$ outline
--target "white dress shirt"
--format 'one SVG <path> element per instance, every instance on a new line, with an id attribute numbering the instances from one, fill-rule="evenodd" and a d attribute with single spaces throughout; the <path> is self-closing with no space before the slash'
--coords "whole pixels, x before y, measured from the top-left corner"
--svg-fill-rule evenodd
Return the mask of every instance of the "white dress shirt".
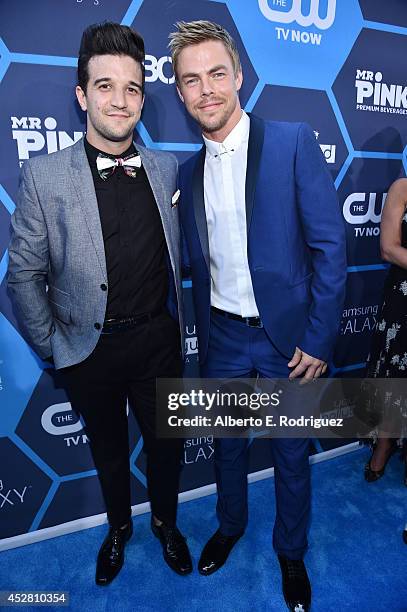
<path id="1" fill-rule="evenodd" d="M 245 197 L 245 188 L 250 120 L 243 110 L 241 119 L 223 142 L 219 143 L 203 137 L 206 147 L 206 153 L 204 171 L 204 199 L 208 231 L 211 280 L 211 305 L 225 311 L 245 317 L 259 316 L 254 296 L 247 256 L 246 206 Z"/>

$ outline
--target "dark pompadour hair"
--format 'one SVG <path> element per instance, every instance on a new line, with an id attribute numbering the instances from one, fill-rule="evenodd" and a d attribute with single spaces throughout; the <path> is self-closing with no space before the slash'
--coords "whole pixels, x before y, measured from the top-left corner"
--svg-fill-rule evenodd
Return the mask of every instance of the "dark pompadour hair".
<path id="1" fill-rule="evenodd" d="M 142 72 L 142 88 L 144 93 L 145 72 L 144 65 L 145 53 L 144 42 L 141 36 L 137 32 L 126 26 L 111 22 L 105 22 L 103 23 L 90 25 L 83 33 L 80 46 L 78 61 L 78 84 L 85 93 L 89 79 L 88 68 L 88 63 L 93 56 L 102 55 L 128 55 L 140 64 Z"/>

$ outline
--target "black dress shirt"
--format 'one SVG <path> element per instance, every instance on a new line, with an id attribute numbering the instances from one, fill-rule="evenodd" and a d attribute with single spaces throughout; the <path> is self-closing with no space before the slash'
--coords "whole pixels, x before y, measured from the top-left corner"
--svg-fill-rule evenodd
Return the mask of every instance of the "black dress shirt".
<path id="1" fill-rule="evenodd" d="M 98 205 L 104 243 L 108 282 L 108 293 L 106 317 L 122 317 L 150 313 L 164 307 L 168 291 L 167 249 L 160 214 L 144 168 L 138 169 L 135 179 L 127 175 L 121 167 L 117 167 L 112 175 L 105 181 L 100 177 L 96 165 L 96 160 L 99 150 L 89 144 L 85 137 L 85 148 L 92 173 Z M 117 157 L 125 157 L 136 151 L 133 144 L 129 148 Z"/>

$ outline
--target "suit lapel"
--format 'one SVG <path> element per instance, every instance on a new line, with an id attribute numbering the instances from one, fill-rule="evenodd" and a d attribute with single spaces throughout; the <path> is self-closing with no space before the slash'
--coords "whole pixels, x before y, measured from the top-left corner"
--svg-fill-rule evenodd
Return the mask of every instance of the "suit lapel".
<path id="1" fill-rule="evenodd" d="M 71 147 L 71 178 L 74 185 L 77 197 L 82 207 L 92 243 L 96 251 L 102 272 L 106 281 L 107 279 L 106 262 L 105 255 L 103 237 L 98 206 L 93 179 L 85 149 L 83 139 Z"/>
<path id="2" fill-rule="evenodd" d="M 173 235 L 171 219 L 170 220 L 171 211 L 169 198 L 165 186 L 166 176 L 163 172 L 160 165 L 156 160 L 156 154 L 152 151 L 135 143 L 135 145 L 140 155 L 143 167 L 145 171 L 160 215 L 167 246 L 171 260 L 173 260 L 173 244 L 172 235 Z"/>
<path id="3" fill-rule="evenodd" d="M 162 219 L 163 224 L 165 229 L 167 225 L 169 204 L 166 200 L 166 195 L 159 165 L 156 162 L 154 154 L 144 147 L 135 144 L 135 145 L 140 155 L 142 163 L 154 196 L 158 208 Z"/>
<path id="4" fill-rule="evenodd" d="M 204 169 L 206 150 L 204 145 L 197 158 L 192 177 L 192 187 L 193 203 L 196 223 L 202 250 L 208 270 L 210 269 L 209 256 L 209 245 L 207 224 L 204 199 Z"/>
<path id="5" fill-rule="evenodd" d="M 245 191 L 246 209 L 246 218 L 247 232 L 249 229 L 254 205 L 255 193 L 264 139 L 264 122 L 260 119 L 250 114 L 250 127 L 248 147 L 246 179 Z"/>

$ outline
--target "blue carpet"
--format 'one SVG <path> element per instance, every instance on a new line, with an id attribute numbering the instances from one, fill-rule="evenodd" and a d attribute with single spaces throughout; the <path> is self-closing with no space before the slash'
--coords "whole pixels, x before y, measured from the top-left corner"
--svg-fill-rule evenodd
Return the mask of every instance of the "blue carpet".
<path id="1" fill-rule="evenodd" d="M 140 612 L 235 612 L 286 611 L 281 591 L 278 561 L 272 549 L 272 527 L 275 507 L 273 479 L 269 479 L 249 485 L 250 516 L 248 530 L 233 551 L 227 564 L 217 573 L 209 577 L 201 577 L 195 570 L 189 577 L 178 577 L 162 562 L 159 542 L 152 535 L 149 528 L 149 515 L 134 517 L 135 533 L 127 549 L 126 563 L 117 579 L 108 587 L 95 587 L 94 582 L 95 556 L 106 531 L 106 525 L 0 553 L 0 590 L 64 590 L 70 593 L 72 611 L 117 612 L 128 610 Z M 313 587 L 313 612 L 407 612 L 407 546 L 402 542 L 401 533 L 407 518 L 407 490 L 402 484 L 402 463 L 392 456 L 383 479 L 368 485 L 363 478 L 363 465 L 370 452 L 366 448 L 313 466 L 313 516 L 309 539 L 310 547 L 305 559 Z M 188 539 L 195 566 L 202 546 L 217 526 L 214 515 L 215 495 L 179 505 L 179 524 Z"/>

